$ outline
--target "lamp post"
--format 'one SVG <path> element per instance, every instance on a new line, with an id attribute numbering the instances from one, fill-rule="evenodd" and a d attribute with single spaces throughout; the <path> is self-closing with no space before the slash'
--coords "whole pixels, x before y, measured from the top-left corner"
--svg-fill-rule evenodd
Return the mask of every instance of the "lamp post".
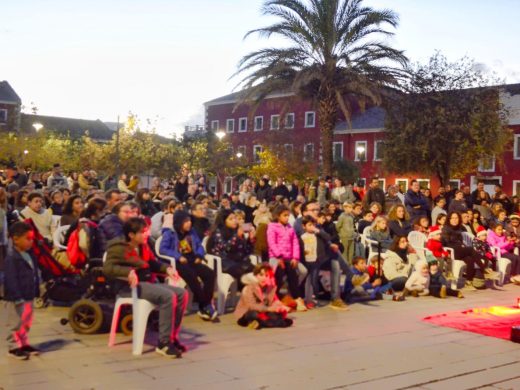
<path id="1" fill-rule="evenodd" d="M 41 123 L 37 122 L 32 124 L 33 128 L 38 132 L 44 127 Z"/>
<path id="2" fill-rule="evenodd" d="M 357 152 L 359 157 L 359 161 L 365 161 L 365 152 L 366 150 L 364 146 L 358 146 L 356 149 Z"/>
<path id="3" fill-rule="evenodd" d="M 237 152 L 239 153 L 236 153 L 236 156 L 239 160 L 242 156 L 242 153 L 241 152 Z"/>
<path id="4" fill-rule="evenodd" d="M 215 133 L 215 134 L 218 138 L 220 141 L 225 137 L 226 133 L 223 131 L 221 130 Z"/>

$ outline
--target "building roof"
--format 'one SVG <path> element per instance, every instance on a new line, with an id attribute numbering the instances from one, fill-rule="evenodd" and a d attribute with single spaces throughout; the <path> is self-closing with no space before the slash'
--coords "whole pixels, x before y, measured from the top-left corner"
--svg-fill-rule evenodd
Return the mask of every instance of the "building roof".
<path id="1" fill-rule="evenodd" d="M 209 101 L 204 103 L 205 107 L 211 106 L 228 104 L 237 103 L 243 91 L 239 91 L 234 93 L 223 96 Z M 275 92 L 267 95 L 266 99 L 278 98 L 292 96 L 295 94 L 292 92 L 283 92 Z"/>
<path id="2" fill-rule="evenodd" d="M 0 103 L 4 103 L 21 104 L 21 99 L 7 81 L 0 81 Z"/>
<path id="3" fill-rule="evenodd" d="M 100 120 L 86 120 L 82 119 L 48 116 L 28 114 L 21 114 L 21 128 L 22 132 L 34 132 L 33 123 L 41 123 L 44 129 L 57 132 L 58 134 L 69 135 L 73 138 L 79 138 L 88 134 L 92 139 L 101 140 L 110 140 L 114 132 L 105 124 Z"/>
<path id="4" fill-rule="evenodd" d="M 385 119 L 386 113 L 384 109 L 380 107 L 371 107 L 362 112 L 356 113 L 352 118 L 351 122 L 351 126 L 345 121 L 338 122 L 334 130 L 336 132 L 350 132 L 358 130 L 379 130 L 384 129 L 385 123 Z"/>

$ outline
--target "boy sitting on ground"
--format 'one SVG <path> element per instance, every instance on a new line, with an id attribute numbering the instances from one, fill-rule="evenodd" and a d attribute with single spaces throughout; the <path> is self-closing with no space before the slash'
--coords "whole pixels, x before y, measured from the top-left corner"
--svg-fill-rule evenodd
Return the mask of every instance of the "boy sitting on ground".
<path id="1" fill-rule="evenodd" d="M 352 272 L 351 277 L 347 277 L 345 283 L 344 292 L 346 300 L 351 300 L 357 297 L 373 300 L 376 299 L 381 299 L 383 293 L 387 292 L 391 287 L 390 283 L 383 284 L 383 279 L 374 273 L 372 277 L 369 272 L 366 261 L 363 257 L 355 257 L 352 261 L 353 265 L 351 270 Z"/>

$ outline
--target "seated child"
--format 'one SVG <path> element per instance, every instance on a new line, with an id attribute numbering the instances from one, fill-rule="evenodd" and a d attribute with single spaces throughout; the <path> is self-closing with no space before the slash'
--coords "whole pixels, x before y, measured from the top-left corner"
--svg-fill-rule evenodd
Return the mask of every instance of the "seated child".
<path id="1" fill-rule="evenodd" d="M 484 274 L 484 279 L 492 279 L 498 277 L 498 273 L 494 272 L 490 267 L 495 268 L 496 266 L 496 259 L 493 254 L 490 246 L 487 241 L 487 230 L 482 226 L 478 226 L 475 238 L 473 238 L 473 247 L 477 253 L 481 256 L 482 259 L 486 261 L 486 271 Z"/>
<path id="2" fill-rule="evenodd" d="M 387 292 L 391 288 L 391 284 L 387 283 L 383 284 L 384 277 L 379 277 L 375 271 L 370 275 L 365 258 L 359 257 L 355 257 L 352 262 L 353 262 L 352 273 L 347 276 L 344 289 L 345 299 L 348 300 L 357 297 L 372 299 L 381 299 L 382 294 Z M 377 256 L 374 257 L 377 264 Z M 376 269 L 372 266 L 373 270 Z"/>
<path id="3" fill-rule="evenodd" d="M 434 225 L 430 229 L 428 236 L 428 240 L 426 246 L 426 247 L 433 255 L 437 259 L 439 268 L 442 273 L 445 269 L 445 263 L 450 256 L 448 252 L 445 250 L 441 241 L 442 232 L 439 226 Z"/>
<path id="4" fill-rule="evenodd" d="M 436 259 L 433 258 L 428 262 L 430 275 L 430 285 L 429 287 L 430 295 L 440 298 L 446 298 L 446 296 L 455 296 L 459 298 L 464 298 L 462 292 L 457 290 L 452 290 L 449 286 L 449 284 L 445 277 L 444 277 Z"/>
<path id="5" fill-rule="evenodd" d="M 288 327 L 292 325 L 293 321 L 286 317 L 290 308 L 282 304 L 278 299 L 276 292 L 276 287 L 272 269 L 269 265 L 264 263 L 256 266 L 252 273 L 247 274 L 242 277 L 242 282 L 245 286 L 241 294 L 240 299 L 234 312 L 238 325 L 255 329 L 274 327 Z"/>
<path id="6" fill-rule="evenodd" d="M 403 295 L 407 296 L 406 295 L 410 294 L 415 297 L 429 295 L 429 290 L 430 276 L 428 264 L 425 260 L 418 260 L 415 265 L 414 272 L 411 274 L 406 283 Z"/>

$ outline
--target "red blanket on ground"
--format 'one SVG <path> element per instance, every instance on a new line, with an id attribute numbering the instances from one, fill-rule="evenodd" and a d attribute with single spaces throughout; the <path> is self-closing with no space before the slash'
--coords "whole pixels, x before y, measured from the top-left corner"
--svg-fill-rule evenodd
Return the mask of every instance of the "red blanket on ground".
<path id="1" fill-rule="evenodd" d="M 423 321 L 437 325 L 471 332 L 493 337 L 509 340 L 512 326 L 520 326 L 520 307 L 493 306 L 486 308 L 477 308 L 459 312 L 452 312 L 425 317 Z"/>

